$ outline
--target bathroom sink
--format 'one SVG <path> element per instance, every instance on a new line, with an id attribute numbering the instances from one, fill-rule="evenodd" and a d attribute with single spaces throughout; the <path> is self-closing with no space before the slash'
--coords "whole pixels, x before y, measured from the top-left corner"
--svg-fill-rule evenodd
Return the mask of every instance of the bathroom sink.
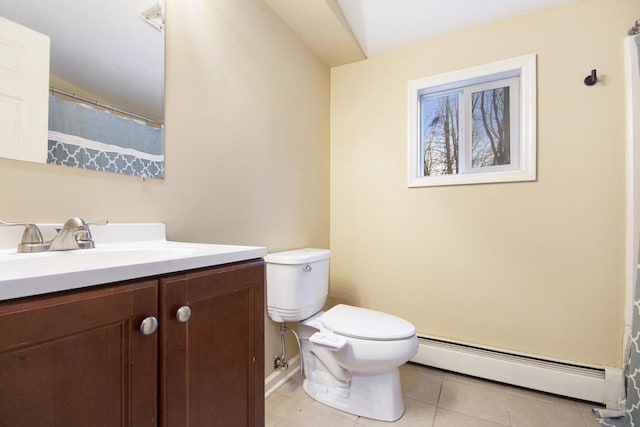
<path id="1" fill-rule="evenodd" d="M 165 233 L 163 224 L 151 224 L 154 228 L 143 229 L 147 224 L 111 224 L 101 227 L 95 227 L 94 236 L 96 247 L 92 249 L 30 253 L 17 253 L 15 249 L 0 249 L 0 300 L 15 298 L 157 275 L 263 257 L 267 252 L 265 247 L 242 246 L 173 242 L 164 239 Z"/>
<path id="2" fill-rule="evenodd" d="M 55 274 L 67 271 L 82 270 L 88 270 L 98 268 L 113 268 L 125 265 L 150 263 L 165 260 L 196 256 L 206 252 L 196 246 L 187 244 L 181 245 L 169 242 L 146 242 L 138 244 L 110 244 L 86 250 L 60 251 L 25 254 L 14 252 L 0 253 L 0 283 L 6 279 Z"/>

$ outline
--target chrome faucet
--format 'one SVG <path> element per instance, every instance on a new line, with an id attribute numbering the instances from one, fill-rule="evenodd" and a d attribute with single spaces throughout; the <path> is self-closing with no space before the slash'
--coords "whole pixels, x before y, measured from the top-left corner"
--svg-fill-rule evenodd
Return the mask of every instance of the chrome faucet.
<path id="1" fill-rule="evenodd" d="M 56 236 L 50 241 L 48 250 L 53 251 L 58 251 L 82 249 L 90 249 L 95 247 L 89 227 L 89 225 L 99 225 L 108 224 L 108 219 L 98 223 L 88 223 L 79 217 L 72 217 L 66 221 Z"/>
<path id="2" fill-rule="evenodd" d="M 18 223 L 7 222 L 0 220 L 0 226 L 24 226 L 25 228 L 21 241 L 18 246 L 17 252 L 22 253 L 40 252 L 48 250 L 48 245 L 45 244 L 40 230 L 36 224 L 28 222 Z"/>
<path id="3" fill-rule="evenodd" d="M 21 243 L 18 246 L 17 252 L 24 253 L 50 251 L 60 251 L 95 248 L 95 244 L 92 237 L 89 225 L 104 225 L 108 223 L 108 219 L 95 223 L 87 223 L 82 218 L 76 217 L 72 217 L 66 221 L 55 237 L 48 241 L 44 241 L 40 230 L 35 223 L 9 223 L 0 220 L 0 225 L 5 225 L 9 226 L 20 225 L 25 226 L 25 231 L 23 234 Z"/>

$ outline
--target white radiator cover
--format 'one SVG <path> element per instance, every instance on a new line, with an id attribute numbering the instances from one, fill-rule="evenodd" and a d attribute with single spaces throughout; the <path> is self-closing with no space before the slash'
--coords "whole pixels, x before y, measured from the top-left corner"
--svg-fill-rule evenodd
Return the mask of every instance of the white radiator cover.
<path id="1" fill-rule="evenodd" d="M 419 351 L 410 361 L 420 364 L 482 378 L 583 400 L 605 404 L 608 409 L 620 409 L 624 382 L 622 369 L 613 367 L 586 366 L 564 361 L 545 359 L 523 354 L 516 354 L 496 349 L 484 348 L 464 343 L 447 341 L 425 336 L 419 336 Z"/>

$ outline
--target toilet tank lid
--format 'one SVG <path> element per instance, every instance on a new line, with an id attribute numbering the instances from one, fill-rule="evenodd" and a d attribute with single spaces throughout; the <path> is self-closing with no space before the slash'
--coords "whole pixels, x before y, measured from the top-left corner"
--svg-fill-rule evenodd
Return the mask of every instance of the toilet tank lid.
<path id="1" fill-rule="evenodd" d="M 348 305 L 339 304 L 324 313 L 319 319 L 323 326 L 335 333 L 354 338 L 373 340 L 399 340 L 409 338 L 415 336 L 416 332 L 415 326 L 411 322 L 390 314 Z"/>
<path id="2" fill-rule="evenodd" d="M 304 248 L 305 249 L 300 249 L 278 252 L 271 253 L 265 256 L 264 259 L 266 263 L 279 264 L 304 264 L 324 260 L 330 258 L 330 251 L 326 249 Z"/>

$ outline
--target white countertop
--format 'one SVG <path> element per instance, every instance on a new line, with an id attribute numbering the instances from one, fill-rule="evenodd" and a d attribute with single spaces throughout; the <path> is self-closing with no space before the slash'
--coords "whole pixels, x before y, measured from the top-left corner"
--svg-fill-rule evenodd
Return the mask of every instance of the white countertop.
<path id="1" fill-rule="evenodd" d="M 102 226 L 90 226 L 96 248 L 80 250 L 31 253 L 15 253 L 24 227 L 0 227 L 0 301 L 4 300 L 116 282 L 259 258 L 267 254 L 266 247 L 223 245 L 166 241 L 165 224 L 110 224 Z M 61 225 L 53 224 L 39 225 L 46 240 L 50 239 Z"/>

